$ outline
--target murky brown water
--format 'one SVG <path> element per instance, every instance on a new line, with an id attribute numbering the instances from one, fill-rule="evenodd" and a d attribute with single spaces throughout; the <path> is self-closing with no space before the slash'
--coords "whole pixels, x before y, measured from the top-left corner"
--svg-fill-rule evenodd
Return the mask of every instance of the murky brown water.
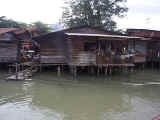
<path id="1" fill-rule="evenodd" d="M 117 75 L 113 77 L 100 77 L 88 76 L 78 77 L 78 80 L 73 80 L 69 75 L 64 75 L 61 77 L 55 77 L 55 73 L 44 73 L 38 74 L 34 77 L 32 81 L 22 81 L 16 82 L 10 81 L 8 82 L 4 81 L 5 72 L 0 72 L 0 120 L 150 120 L 154 117 L 160 114 L 160 71 L 150 71 L 140 72 L 140 71 L 133 74 L 127 75 Z"/>

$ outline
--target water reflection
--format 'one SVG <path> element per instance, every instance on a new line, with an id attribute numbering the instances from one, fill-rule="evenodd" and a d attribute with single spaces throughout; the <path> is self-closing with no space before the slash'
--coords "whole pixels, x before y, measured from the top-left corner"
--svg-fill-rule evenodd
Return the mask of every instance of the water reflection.
<path id="1" fill-rule="evenodd" d="M 79 77 L 78 80 L 73 80 L 71 76 L 65 75 L 61 77 L 55 77 L 54 73 L 45 73 L 37 75 L 32 81 L 7 82 L 2 79 L 0 81 L 0 120 L 51 120 L 115 120 L 151 120 L 155 116 L 159 114 L 160 110 L 160 95 L 159 97 L 160 85 L 158 84 L 160 81 L 160 76 L 158 72 L 147 71 L 143 72 L 138 72 L 134 74 L 127 75 L 123 75 L 111 77 L 104 77 L 87 76 Z"/>

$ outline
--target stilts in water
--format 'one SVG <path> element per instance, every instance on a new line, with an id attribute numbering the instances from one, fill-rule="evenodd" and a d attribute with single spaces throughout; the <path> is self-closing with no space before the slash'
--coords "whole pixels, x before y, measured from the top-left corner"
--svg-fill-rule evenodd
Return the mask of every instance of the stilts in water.
<path id="1" fill-rule="evenodd" d="M 7 80 L 23 80 L 27 79 L 32 76 L 33 73 L 36 72 L 37 72 L 38 68 L 41 67 L 40 62 L 40 50 L 36 50 L 39 48 L 35 47 L 36 46 L 35 41 L 31 40 L 22 40 L 17 44 L 19 44 L 18 47 L 19 45 L 17 52 L 18 50 L 17 54 L 18 52 L 17 58 L 17 62 L 15 64 L 9 65 L 9 77 L 7 77 Z M 14 74 L 13 72 L 11 76 L 11 71 L 13 71 L 14 69 Z"/>

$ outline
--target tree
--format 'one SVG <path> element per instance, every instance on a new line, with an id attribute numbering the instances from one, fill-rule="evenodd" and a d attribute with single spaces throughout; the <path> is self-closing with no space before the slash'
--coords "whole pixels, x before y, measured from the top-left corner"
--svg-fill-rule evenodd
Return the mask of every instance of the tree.
<path id="1" fill-rule="evenodd" d="M 62 19 L 63 22 L 66 27 L 72 27 L 86 25 L 95 27 L 102 28 L 106 30 L 113 31 L 116 29 L 116 23 L 113 19 L 113 17 L 117 16 L 120 17 L 124 17 L 125 15 L 124 13 L 128 11 L 128 9 L 123 3 L 127 2 L 125 1 L 127 0 L 66 0 L 66 2 L 65 2 L 67 6 L 65 7 L 64 8 Z"/>
<path id="2" fill-rule="evenodd" d="M 32 23 L 32 26 L 35 26 L 38 30 L 39 34 L 44 34 L 50 32 L 51 32 L 52 28 L 51 30 L 51 26 L 50 28 L 48 25 L 43 23 L 39 21 Z"/>
<path id="3" fill-rule="evenodd" d="M 3 17 L 0 17 L 0 28 L 21 28 L 22 29 L 28 27 L 28 25 L 26 23 L 20 22 L 15 21 L 11 19 L 7 19 L 5 16 L 1 16 Z"/>
<path id="4" fill-rule="evenodd" d="M 51 31 L 51 29 L 48 25 L 41 22 L 40 21 L 32 23 L 33 24 L 29 24 L 21 22 L 16 21 L 11 19 L 7 19 L 5 16 L 1 16 L 0 19 L 0 28 L 16 28 L 25 29 L 26 28 L 35 26 L 37 29 L 39 33 L 39 34 L 43 34 L 47 33 Z"/>

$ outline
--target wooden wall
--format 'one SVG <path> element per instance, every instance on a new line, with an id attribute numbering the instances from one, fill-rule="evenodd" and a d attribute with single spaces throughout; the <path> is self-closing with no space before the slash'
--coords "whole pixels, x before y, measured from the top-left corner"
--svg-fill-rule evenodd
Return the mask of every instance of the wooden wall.
<path id="1" fill-rule="evenodd" d="M 121 41 L 103 40 L 99 40 L 99 38 L 95 37 L 87 37 L 69 36 L 69 38 L 72 42 L 72 64 L 79 65 L 95 65 L 112 64 L 133 64 L 134 62 L 133 57 L 129 57 L 129 59 L 124 59 L 124 57 L 127 58 L 128 54 L 120 55 L 120 53 L 124 45 L 126 45 L 127 48 L 128 43 L 123 43 L 126 41 Z M 85 48 L 86 43 L 90 43 L 91 44 L 95 43 L 95 46 L 91 49 L 86 51 Z M 113 52 L 117 53 L 114 55 L 112 55 L 112 51 Z M 112 45 L 112 49 L 111 47 Z M 118 52 L 119 50 L 119 54 Z M 123 56 L 123 60 L 122 58 Z"/>
<path id="2" fill-rule="evenodd" d="M 150 62 L 160 62 L 160 44 L 159 40 L 153 40 L 149 41 L 147 45 L 148 45 L 147 48 L 148 48 L 147 51 L 147 61 Z"/>
<path id="3" fill-rule="evenodd" d="M 103 30 L 94 29 L 89 27 L 81 27 L 83 28 L 70 29 L 64 30 L 57 32 L 49 33 L 49 34 L 37 37 L 34 39 L 40 44 L 41 56 L 41 63 L 48 64 L 69 64 L 84 65 L 88 65 L 107 64 L 121 64 L 119 63 L 115 63 L 111 60 L 103 60 L 107 58 L 104 57 L 109 57 L 109 59 L 113 59 L 111 57 L 111 55 L 103 55 L 103 57 L 99 56 L 97 51 L 99 42 L 101 41 L 105 41 L 105 47 L 109 47 L 107 45 L 109 40 L 99 40 L 99 38 L 97 37 L 88 37 L 72 36 L 68 36 L 64 33 L 74 33 L 93 34 L 112 34 Z M 93 50 L 85 50 L 86 44 L 93 44 L 91 43 L 95 44 L 94 48 L 91 49 Z M 113 46 L 116 48 L 122 47 L 119 45 L 120 41 L 112 41 Z"/>
<path id="4" fill-rule="evenodd" d="M 0 41 L 0 63 L 14 63 L 17 59 L 18 50 L 16 49 L 18 48 L 16 43 L 1 43 Z"/>
<path id="5" fill-rule="evenodd" d="M 93 39 L 91 39 L 87 37 L 74 37 L 72 36 L 68 38 L 72 41 L 71 42 L 72 46 L 71 53 L 72 56 L 70 57 L 72 58 L 71 63 L 75 65 L 95 65 L 96 63 L 96 54 L 94 50 L 93 51 L 85 50 L 85 44 L 90 43 L 96 43 L 96 39 L 91 38 Z"/>
<path id="6" fill-rule="evenodd" d="M 68 50 L 69 49 L 68 46 L 66 38 L 64 37 L 64 33 L 62 32 L 54 32 L 56 33 L 52 33 L 42 36 L 41 36 L 35 39 L 38 43 L 40 46 L 40 48 L 41 60 L 40 60 L 42 64 L 65 64 L 67 63 L 68 55 L 69 55 Z"/>
<path id="7" fill-rule="evenodd" d="M 1 34 L 0 37 L 0 63 L 12 63 L 16 62 L 18 53 L 18 46 L 17 41 L 13 34 L 9 33 L 3 33 L 5 34 Z"/>

